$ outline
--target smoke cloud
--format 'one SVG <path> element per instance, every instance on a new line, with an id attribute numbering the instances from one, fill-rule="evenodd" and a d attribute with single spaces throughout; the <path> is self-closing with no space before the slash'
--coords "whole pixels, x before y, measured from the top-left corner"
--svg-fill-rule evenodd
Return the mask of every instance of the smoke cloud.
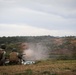
<path id="1" fill-rule="evenodd" d="M 29 49 L 24 50 L 23 53 L 24 54 L 23 57 L 24 60 L 44 60 L 48 58 L 48 51 L 46 46 L 45 46 L 41 43 L 32 43 L 34 44 L 30 43 L 29 45 Z"/>

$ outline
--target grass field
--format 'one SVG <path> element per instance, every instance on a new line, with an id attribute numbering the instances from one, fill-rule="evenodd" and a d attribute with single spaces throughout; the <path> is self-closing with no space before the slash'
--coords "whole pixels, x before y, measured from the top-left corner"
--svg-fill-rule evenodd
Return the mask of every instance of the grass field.
<path id="1" fill-rule="evenodd" d="M 0 75 L 76 75 L 76 60 L 47 60 L 43 61 L 39 61 L 35 64 L 29 65 L 14 65 L 4 66 L 0 66 Z"/>

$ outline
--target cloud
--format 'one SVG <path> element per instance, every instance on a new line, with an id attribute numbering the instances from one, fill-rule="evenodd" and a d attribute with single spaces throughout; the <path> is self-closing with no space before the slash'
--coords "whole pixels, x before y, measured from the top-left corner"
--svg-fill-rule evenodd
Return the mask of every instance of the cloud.
<path id="1" fill-rule="evenodd" d="M 17 24 L 22 23 L 26 24 L 26 23 L 32 26 L 44 28 L 51 29 L 62 29 L 60 30 L 64 29 L 68 29 L 68 25 L 69 27 L 72 26 L 74 27 L 76 23 L 76 19 L 67 19 L 62 17 L 58 15 L 45 13 L 46 12 L 37 11 L 32 9 L 19 7 L 15 7 L 17 8 L 7 9 L 6 14 L 4 11 L 1 15 L 1 17 L 0 22 L 3 23 L 7 23 L 8 25 L 8 23 L 12 24 L 13 23 Z"/>
<path id="2" fill-rule="evenodd" d="M 0 33 L 0 37 L 1 35 L 10 36 L 18 36 L 16 35 L 20 36 L 24 36 L 22 35 L 27 36 L 34 36 L 45 35 L 49 35 L 50 31 L 50 30 L 38 28 L 30 26 L 26 24 L 27 25 L 22 25 L 10 24 L 12 25 L 8 24 L 1 24 L 0 27 L 1 32 Z"/>
<path id="3" fill-rule="evenodd" d="M 26 24 L 26 25 L 21 24 L 23 25 L 9 24 L 0 24 L 0 36 L 38 36 L 45 35 L 58 36 L 72 35 L 75 35 L 76 33 L 74 32 L 72 32 L 68 30 L 50 30 L 42 28 L 33 27 Z"/>
<path id="4" fill-rule="evenodd" d="M 30 34 L 29 35 L 42 35 L 42 33 L 37 30 L 40 30 L 40 28 L 43 33 L 44 31 L 43 36 L 45 32 L 45 34 L 56 35 L 71 35 L 69 34 L 73 35 L 71 34 L 75 35 L 76 29 L 76 0 L 0 0 L 0 22 L 0 27 L 4 27 L 2 28 L 0 28 L 0 32 L 2 32 L 2 34 L 1 33 L 0 35 L 2 35 L 4 34 L 5 35 L 9 34 L 7 35 L 21 35 L 23 34 L 24 36 L 24 31 L 22 31 L 23 29 L 24 27 L 26 31 Z M 32 33 L 27 30 L 28 29 L 31 27 L 32 28 L 35 28 L 36 30 L 32 32 Z M 17 32 L 18 33 L 13 33 L 12 28 Z M 14 25 L 18 27 L 18 32 L 16 28 L 17 27 L 12 27 L 10 26 L 14 26 Z M 22 28 L 22 26 L 23 23 L 24 25 L 25 26 Z M 6 32 L 3 32 L 5 28 Z M 1 26 L 3 24 L 5 25 Z M 8 32 L 11 31 L 11 33 Z M 26 27 L 29 26 L 30 26 L 30 27 Z M 27 33 L 25 34 L 28 35 Z M 20 34 L 19 32 L 20 30 Z M 35 32 L 37 33 L 34 33 Z"/>
<path id="5" fill-rule="evenodd" d="M 23 8 L 27 8 L 32 9 L 37 11 L 41 11 L 46 13 L 59 15 L 65 17 L 76 17 L 75 14 L 76 16 L 76 0 L 0 0 L 1 9 L 4 10 L 6 9 L 6 11 L 9 7 L 9 9 L 12 8 L 18 8 L 16 7 L 20 8 L 19 7 Z"/>

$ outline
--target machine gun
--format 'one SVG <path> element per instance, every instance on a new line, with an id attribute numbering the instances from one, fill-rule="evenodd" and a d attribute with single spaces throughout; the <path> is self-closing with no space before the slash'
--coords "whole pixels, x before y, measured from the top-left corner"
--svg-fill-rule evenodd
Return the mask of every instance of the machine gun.
<path id="1" fill-rule="evenodd" d="M 27 54 L 19 54 L 18 57 L 20 59 L 22 59 L 22 56 Z"/>

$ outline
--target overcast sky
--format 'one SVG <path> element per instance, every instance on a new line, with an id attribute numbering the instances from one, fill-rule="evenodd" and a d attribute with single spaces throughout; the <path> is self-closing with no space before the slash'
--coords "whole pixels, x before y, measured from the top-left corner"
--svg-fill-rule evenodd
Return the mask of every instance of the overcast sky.
<path id="1" fill-rule="evenodd" d="M 76 0 L 0 0 L 0 36 L 35 36 L 44 35 L 61 36 L 67 36 L 71 35 L 76 36 Z"/>

